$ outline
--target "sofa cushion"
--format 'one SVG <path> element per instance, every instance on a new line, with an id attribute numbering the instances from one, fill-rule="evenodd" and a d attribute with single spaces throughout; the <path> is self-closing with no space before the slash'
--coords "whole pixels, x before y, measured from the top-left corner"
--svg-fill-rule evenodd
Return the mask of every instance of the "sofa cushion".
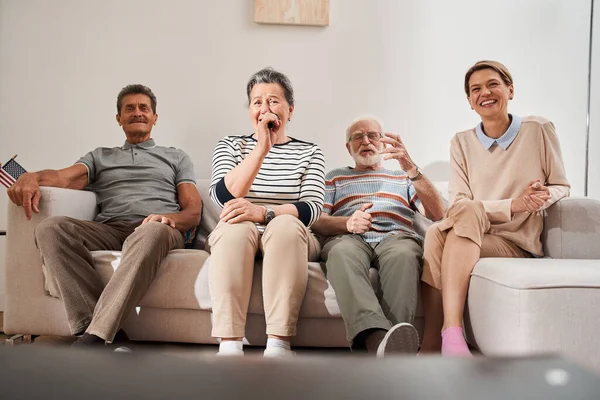
<path id="1" fill-rule="evenodd" d="M 577 360 L 594 360 L 590 366 L 600 368 L 600 347 L 591 345 L 597 342 L 597 333 L 600 327 L 600 260 L 524 259 L 486 258 L 480 260 L 474 268 L 469 288 L 465 318 L 465 326 L 469 342 L 479 348 L 484 355 L 527 355 L 545 353 L 559 353 Z"/>
<path id="2" fill-rule="evenodd" d="M 153 283 L 139 305 L 157 308 L 166 308 L 211 310 L 210 298 L 202 283 L 208 280 L 208 271 L 202 268 L 205 260 L 209 257 L 206 251 L 181 249 L 171 251 L 162 264 Z M 94 265 L 103 283 L 106 285 L 119 265 L 121 260 L 121 252 L 113 251 L 94 251 L 92 254 Z"/>
<path id="3" fill-rule="evenodd" d="M 168 309 L 185 309 L 212 310 L 209 285 L 209 277 L 210 259 L 207 252 L 199 250 L 174 250 L 167 256 L 159 270 L 155 280 L 142 300 L 139 306 Z M 317 318 L 340 317 L 339 308 L 332 288 L 327 280 L 319 264 L 310 262 L 308 266 L 309 273 L 307 290 L 300 313 L 300 318 Z M 92 251 L 95 268 L 99 274 L 103 283 L 107 284 L 113 273 L 119 265 L 122 253 L 114 251 Z M 262 295 L 262 268 L 259 260 L 255 265 L 251 299 L 248 312 L 252 314 L 264 315 L 264 309 Z"/>

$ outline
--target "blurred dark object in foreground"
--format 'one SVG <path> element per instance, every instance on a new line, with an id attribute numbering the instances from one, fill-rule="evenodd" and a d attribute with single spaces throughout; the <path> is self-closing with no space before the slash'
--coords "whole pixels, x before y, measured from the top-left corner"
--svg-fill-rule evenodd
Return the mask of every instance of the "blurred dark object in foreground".
<path id="1" fill-rule="evenodd" d="M 20 346 L 16 347 L 0 347 L 0 388 L 3 398 L 43 399 L 95 398 L 186 399 L 399 399 L 442 399 L 446 400 L 491 399 L 566 399 L 571 400 L 600 398 L 600 377 L 570 362 L 554 357 L 524 358 L 443 358 L 438 356 L 404 357 L 381 359 L 356 356 L 341 357 L 309 356 L 275 360 L 258 357 L 233 358 L 199 357 L 197 361 L 177 356 L 145 352 L 122 354 L 92 351 L 79 351 L 67 348 L 41 348 Z"/>

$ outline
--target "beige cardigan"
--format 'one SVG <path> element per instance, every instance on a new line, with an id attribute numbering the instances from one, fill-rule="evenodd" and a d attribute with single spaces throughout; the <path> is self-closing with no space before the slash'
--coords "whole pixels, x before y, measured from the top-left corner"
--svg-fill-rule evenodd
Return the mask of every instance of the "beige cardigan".
<path id="1" fill-rule="evenodd" d="M 538 179 L 549 187 L 551 198 L 544 204 L 543 210 L 569 194 L 570 185 L 566 177 L 559 143 L 553 123 L 541 117 L 532 116 L 523 118 L 521 127 L 515 139 L 505 151 L 500 145 L 494 145 L 486 151 L 478 137 L 474 128 L 456 134 L 451 141 L 451 172 L 449 191 L 451 203 L 460 199 L 465 198 L 482 201 L 492 227 L 488 233 L 508 239 L 526 251 L 539 256 L 543 255 L 540 239 L 543 221 L 541 211 L 511 215 L 511 207 L 512 199 L 517 198 L 532 180 Z"/>

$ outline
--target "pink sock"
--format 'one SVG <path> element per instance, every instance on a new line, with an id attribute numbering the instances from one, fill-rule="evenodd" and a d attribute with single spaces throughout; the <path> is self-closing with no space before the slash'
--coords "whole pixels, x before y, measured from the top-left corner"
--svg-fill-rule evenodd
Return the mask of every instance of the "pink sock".
<path id="1" fill-rule="evenodd" d="M 463 328 L 459 327 L 449 327 L 442 332 L 442 355 L 447 356 L 471 356 L 468 346 L 464 338 L 463 332 Z"/>

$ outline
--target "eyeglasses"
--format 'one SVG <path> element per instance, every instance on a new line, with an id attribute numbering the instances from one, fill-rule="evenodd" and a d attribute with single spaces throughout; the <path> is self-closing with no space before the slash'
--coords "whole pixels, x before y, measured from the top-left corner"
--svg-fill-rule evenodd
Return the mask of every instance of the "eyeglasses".
<path id="1" fill-rule="evenodd" d="M 377 142 L 384 136 L 379 132 L 370 131 L 365 133 L 361 132 L 357 132 L 352 134 L 351 133 L 350 140 L 357 143 L 363 141 L 363 138 L 366 136 L 370 142 Z"/>

